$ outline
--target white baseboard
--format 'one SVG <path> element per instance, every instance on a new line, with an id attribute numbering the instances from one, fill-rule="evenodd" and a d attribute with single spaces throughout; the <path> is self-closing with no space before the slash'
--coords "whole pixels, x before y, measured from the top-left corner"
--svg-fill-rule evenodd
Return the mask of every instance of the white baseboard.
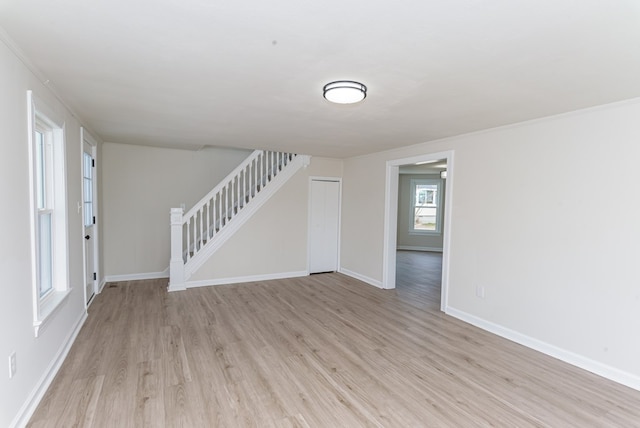
<path id="1" fill-rule="evenodd" d="M 107 283 L 106 278 L 103 278 L 100 283 L 99 285 L 97 294 L 100 294 L 103 290 L 106 284 Z"/>
<path id="2" fill-rule="evenodd" d="M 346 275 L 381 289 L 383 288 L 382 283 L 382 282 L 357 273 L 344 268 L 340 268 L 339 273 Z"/>
<path id="3" fill-rule="evenodd" d="M 513 330 L 504 327 L 451 307 L 446 307 L 445 313 L 480 328 L 535 350 L 618 383 L 640 391 L 640 376 L 635 375 L 610 366 L 558 347 L 528 336 Z"/>
<path id="4" fill-rule="evenodd" d="M 10 428 L 26 426 L 31 417 L 57 374 L 87 317 L 86 311 L 83 311 L 81 315 L 75 324 L 72 330 L 65 340 L 62 346 L 27 399 L 10 425 Z"/>
<path id="5" fill-rule="evenodd" d="M 109 275 L 105 276 L 104 282 L 111 282 L 130 281 L 143 280 L 154 279 L 169 278 L 169 268 L 167 267 L 164 271 L 160 272 L 143 273 L 135 274 L 113 275 Z"/>
<path id="6" fill-rule="evenodd" d="M 178 283 L 180 284 L 172 283 L 170 280 L 167 289 L 168 292 L 183 291 L 185 291 L 187 288 L 185 283 Z"/>
<path id="7" fill-rule="evenodd" d="M 443 252 L 443 248 L 439 247 L 431 247 L 411 246 L 397 246 L 397 250 L 415 251 L 434 252 Z"/>
<path id="8" fill-rule="evenodd" d="M 183 284 L 187 288 L 195 288 L 200 287 L 222 285 L 231 284 L 252 282 L 291 278 L 307 276 L 309 275 L 307 271 L 295 271 L 291 272 L 287 272 L 270 274 L 255 275 L 251 276 L 235 277 L 216 279 L 193 281 L 188 281 Z M 178 288 L 175 290 L 179 290 L 182 288 Z"/>

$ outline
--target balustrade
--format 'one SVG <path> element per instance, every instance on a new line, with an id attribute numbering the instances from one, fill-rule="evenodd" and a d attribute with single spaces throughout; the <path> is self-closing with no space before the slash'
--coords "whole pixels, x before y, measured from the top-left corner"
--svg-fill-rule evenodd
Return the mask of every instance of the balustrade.
<path id="1" fill-rule="evenodd" d="M 236 216 L 261 192 L 265 189 L 268 185 L 297 155 L 292 153 L 256 150 L 192 208 L 184 215 L 182 209 L 178 208 L 171 209 L 171 244 L 170 283 L 182 283 L 184 279 L 184 266 L 188 263 L 200 252 L 213 242 L 215 236 L 231 223 Z"/>

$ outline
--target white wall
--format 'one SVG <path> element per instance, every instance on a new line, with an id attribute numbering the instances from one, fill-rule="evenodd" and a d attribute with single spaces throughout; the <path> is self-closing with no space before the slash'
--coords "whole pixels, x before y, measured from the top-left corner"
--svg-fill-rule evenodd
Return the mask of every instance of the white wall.
<path id="1" fill-rule="evenodd" d="M 638 189 L 640 182 L 640 99 L 616 104 L 347 160 L 344 165 L 342 244 L 342 267 L 374 281 L 382 281 L 385 169 L 385 161 L 448 150 L 454 150 L 453 191 L 448 197 L 452 210 L 448 312 L 522 340 L 563 358 L 640 389 L 640 342 L 637 331 L 640 321 L 640 283 L 638 279 L 637 260 L 640 250 L 640 201 Z M 476 285 L 485 288 L 485 299 L 474 296 Z"/>
<path id="2" fill-rule="evenodd" d="M 83 246 L 81 217 L 76 208 L 81 198 L 81 159 L 80 124 L 38 80 L 8 47 L 0 40 L 0 151 L 0 198 L 2 205 L 0 212 L 0 270 L 2 277 L 0 308 L 0 426 L 6 427 L 17 421 L 19 417 L 29 411 L 29 406 L 54 369 L 59 357 L 85 316 L 83 281 Z M 37 339 L 34 336 L 32 303 L 30 218 L 27 105 L 27 90 L 33 90 L 35 95 L 63 118 L 65 123 L 68 217 L 69 283 L 72 291 L 68 299 L 52 317 L 50 323 Z M 17 373 L 12 379 L 8 378 L 8 357 L 14 350 L 17 357 Z"/>
<path id="3" fill-rule="evenodd" d="M 274 195 L 260 209 L 242 228 L 191 277 L 188 281 L 206 283 L 211 281 L 220 282 L 225 279 L 242 278 L 250 276 L 261 276 L 289 274 L 299 274 L 307 271 L 308 213 L 310 177 L 315 176 L 341 178 L 342 174 L 342 160 L 312 157 L 309 166 L 300 170 Z"/>
<path id="4" fill-rule="evenodd" d="M 443 232 L 431 234 L 422 234 L 410 233 L 412 219 L 411 204 L 412 200 L 411 189 L 411 179 L 431 179 L 440 180 L 439 174 L 399 174 L 398 199 L 397 224 L 397 246 L 405 249 L 430 250 L 441 250 L 443 245 Z M 441 188 L 442 197 L 441 203 L 444 207 L 445 197 L 445 186 L 443 181 Z M 441 220 L 441 230 L 444 231 L 443 224 L 444 215 Z"/>
<path id="5" fill-rule="evenodd" d="M 216 148 L 209 148 L 197 151 L 192 151 L 119 144 L 105 143 L 102 148 L 103 243 L 104 269 L 107 279 L 117 279 L 122 276 L 159 274 L 168 268 L 170 255 L 170 209 L 185 202 L 187 211 L 249 155 L 251 151 Z"/>

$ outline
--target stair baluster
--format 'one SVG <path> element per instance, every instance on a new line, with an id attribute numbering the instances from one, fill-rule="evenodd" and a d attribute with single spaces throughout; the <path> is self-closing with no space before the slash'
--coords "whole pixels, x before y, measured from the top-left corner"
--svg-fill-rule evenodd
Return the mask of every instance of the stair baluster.
<path id="1" fill-rule="evenodd" d="M 191 219 L 190 217 L 187 221 L 187 234 L 186 232 L 187 238 L 187 249 L 190 249 L 190 238 L 191 234 L 190 229 Z M 188 262 L 191 257 L 190 251 L 187 251 L 187 260 Z"/>
<path id="2" fill-rule="evenodd" d="M 171 209 L 171 234 L 170 291 L 185 289 L 185 281 L 202 263 L 234 233 L 236 227 L 228 229 L 229 224 L 243 224 L 253 212 L 267 200 L 273 191 L 263 193 L 270 183 L 298 157 L 297 167 L 289 171 L 284 181 L 278 180 L 279 184 L 272 188 L 276 191 L 299 167 L 308 165 L 309 157 L 291 153 L 256 150 L 210 192 L 185 214 L 183 209 L 175 208 Z M 248 210 L 248 214 L 239 215 L 249 206 L 255 207 Z M 237 222 L 231 221 L 238 217 L 243 217 Z"/>

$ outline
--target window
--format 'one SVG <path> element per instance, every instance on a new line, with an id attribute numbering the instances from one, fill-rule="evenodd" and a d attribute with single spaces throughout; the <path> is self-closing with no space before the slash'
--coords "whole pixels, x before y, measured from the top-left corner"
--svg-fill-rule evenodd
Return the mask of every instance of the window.
<path id="1" fill-rule="evenodd" d="M 36 121 L 35 139 L 36 169 L 35 173 L 36 187 L 36 217 L 36 234 L 38 242 L 37 256 L 38 262 L 38 275 L 37 288 L 39 297 L 43 298 L 52 290 L 53 278 L 53 234 L 52 227 L 54 195 L 52 195 L 53 171 L 52 140 L 52 132 L 40 123 Z"/>
<path id="2" fill-rule="evenodd" d="M 90 154 L 83 151 L 83 195 L 84 207 L 83 211 L 84 215 L 83 220 L 84 226 L 88 227 L 93 225 L 93 160 Z"/>
<path id="3" fill-rule="evenodd" d="M 64 140 L 63 123 L 47 106 L 35 98 L 30 90 L 28 94 L 29 106 L 29 146 L 32 186 L 32 250 L 34 317 L 34 324 L 36 337 L 44 327 L 45 323 L 70 292 L 68 287 L 67 248 L 67 219 L 64 150 L 65 144 Z"/>
<path id="4" fill-rule="evenodd" d="M 441 232 L 441 193 L 442 181 L 435 179 L 411 179 L 411 190 L 412 194 L 411 201 L 411 211 L 410 233 L 425 234 L 437 234 Z"/>

